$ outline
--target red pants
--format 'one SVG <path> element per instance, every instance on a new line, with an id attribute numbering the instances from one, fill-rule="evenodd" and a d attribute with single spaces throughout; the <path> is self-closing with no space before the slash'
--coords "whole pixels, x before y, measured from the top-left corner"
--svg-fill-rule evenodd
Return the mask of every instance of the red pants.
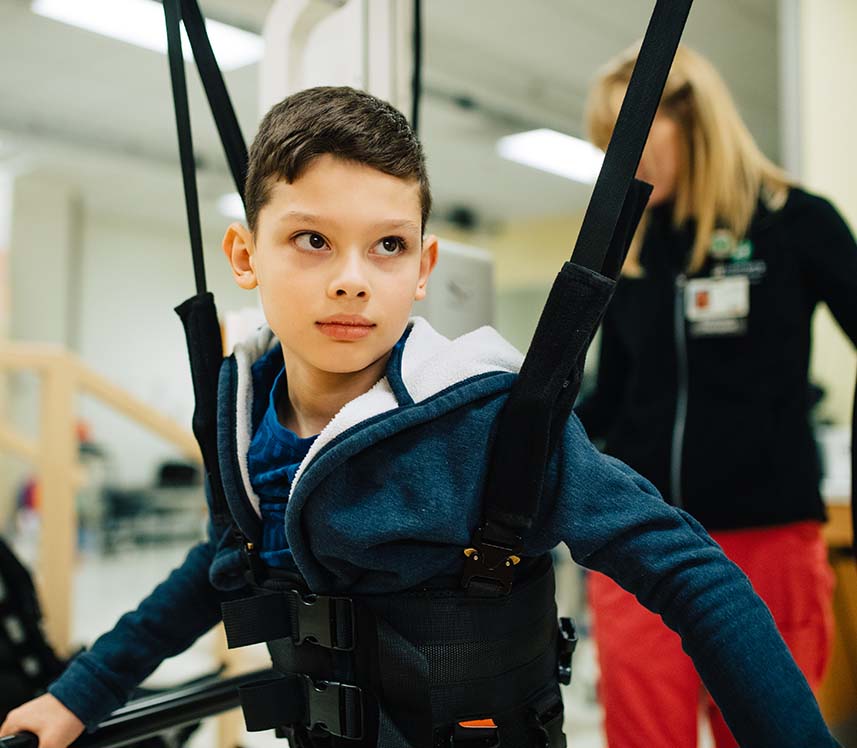
<path id="1" fill-rule="evenodd" d="M 713 701 L 702 689 L 701 682 L 688 656 L 682 650 L 679 636 L 665 626 L 660 618 L 640 605 L 632 596 L 602 574 L 591 574 L 588 589 L 600 670 L 599 695 L 605 711 L 605 729 L 609 748 L 696 748 L 700 697 L 704 700 L 717 748 L 733 748 L 737 745 Z M 711 533 L 729 558 L 746 573 L 760 597 L 766 602 L 784 639 L 813 690 L 819 686 L 827 663 L 833 635 L 832 599 L 833 577 L 818 522 L 801 522 L 780 527 Z"/>

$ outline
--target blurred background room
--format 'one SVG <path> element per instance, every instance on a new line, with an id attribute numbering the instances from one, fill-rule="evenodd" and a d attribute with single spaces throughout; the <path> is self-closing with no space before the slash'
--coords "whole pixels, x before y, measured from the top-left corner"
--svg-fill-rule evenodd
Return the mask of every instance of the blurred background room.
<path id="1" fill-rule="evenodd" d="M 149 591 L 205 532 L 206 512 L 198 450 L 190 432 L 193 398 L 184 334 L 173 309 L 194 291 L 160 3 L 150 0 L 0 0 L 0 531 L 34 573 L 44 610 L 46 636 L 63 658 L 88 643 Z M 593 77 L 608 60 L 643 36 L 653 1 L 529 0 L 525 2 L 422 0 L 418 131 L 425 148 L 435 205 L 428 229 L 442 239 L 439 265 L 419 312 L 450 337 L 489 323 L 520 349 L 526 350 L 554 276 L 570 254 L 600 165 L 600 153 L 585 141 L 584 106 Z M 857 227 L 857 102 L 851 93 L 857 66 L 857 2 L 845 0 L 697 0 L 682 40 L 707 57 L 722 75 L 761 151 L 811 190 L 832 200 L 852 228 Z M 219 24 L 214 46 L 245 137 L 249 143 L 264 111 L 294 86 L 333 83 L 367 87 L 410 114 L 413 110 L 414 2 L 404 0 L 199 0 L 206 18 Z M 824 471 L 823 495 L 829 507 L 828 544 L 838 583 L 834 602 L 837 630 L 831 665 L 819 697 L 825 717 L 845 746 L 857 747 L 857 569 L 850 555 L 850 440 L 856 362 L 852 346 L 823 307 L 814 319 L 811 379 L 818 397 L 812 416 Z M 196 71 L 187 67 L 209 288 L 215 293 L 228 347 L 262 320 L 257 300 L 234 285 L 219 248 L 226 225 L 243 216 Z M 575 618 L 582 636 L 565 704 L 569 744 L 581 748 L 605 747 L 582 570 L 558 552 L 560 608 Z M 165 688 L 225 666 L 231 673 L 250 666 L 244 656 L 228 655 L 216 630 L 153 674 L 146 685 Z M 245 735 L 233 713 L 205 724 L 190 745 L 263 746 L 279 744 L 268 734 Z M 283 74 L 290 30 L 290 2 L 319 16 L 307 36 L 304 78 Z M 584 391 L 593 384 L 598 338 L 588 357 Z M 540 155 L 566 153 L 567 170 Z"/>

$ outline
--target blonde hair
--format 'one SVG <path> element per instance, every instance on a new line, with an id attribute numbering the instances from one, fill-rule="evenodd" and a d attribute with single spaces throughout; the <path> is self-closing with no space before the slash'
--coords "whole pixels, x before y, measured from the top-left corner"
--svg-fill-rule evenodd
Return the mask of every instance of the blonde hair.
<path id="1" fill-rule="evenodd" d="M 670 117 L 679 125 L 680 139 L 679 169 L 673 211 L 673 224 L 680 227 L 689 219 L 696 219 L 695 238 L 687 268 L 690 273 L 698 272 L 705 263 L 714 231 L 725 228 L 738 240 L 746 234 L 760 196 L 772 210 L 783 206 L 792 180 L 761 152 L 740 116 L 725 83 L 712 65 L 703 57 L 685 46 L 679 46 L 657 111 Z M 606 148 L 616 120 L 621 95 L 627 87 L 639 49 L 638 43 L 608 63 L 595 80 L 586 103 L 586 126 L 590 140 L 601 149 Z M 625 275 L 638 276 L 642 274 L 639 257 L 646 221 L 645 216 L 630 248 L 623 271 Z"/>

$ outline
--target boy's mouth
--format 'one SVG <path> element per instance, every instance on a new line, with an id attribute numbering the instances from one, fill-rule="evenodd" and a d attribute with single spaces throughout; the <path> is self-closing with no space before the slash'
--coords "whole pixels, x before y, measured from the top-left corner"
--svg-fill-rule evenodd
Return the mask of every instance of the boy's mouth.
<path id="1" fill-rule="evenodd" d="M 369 320 L 359 315 L 335 315 L 316 322 L 317 326 L 322 333 L 335 340 L 350 341 L 362 339 L 368 335 L 376 325 Z"/>

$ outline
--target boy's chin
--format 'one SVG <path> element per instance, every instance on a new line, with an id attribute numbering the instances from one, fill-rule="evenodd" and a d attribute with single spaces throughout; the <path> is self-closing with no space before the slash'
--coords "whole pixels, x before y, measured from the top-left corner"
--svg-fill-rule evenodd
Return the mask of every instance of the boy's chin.
<path id="1" fill-rule="evenodd" d="M 380 356 L 376 356 L 365 350 L 359 351 L 346 349 L 346 344 L 340 346 L 345 349 L 333 354 L 315 362 L 316 368 L 330 374 L 356 374 L 365 370 L 377 362 Z"/>

